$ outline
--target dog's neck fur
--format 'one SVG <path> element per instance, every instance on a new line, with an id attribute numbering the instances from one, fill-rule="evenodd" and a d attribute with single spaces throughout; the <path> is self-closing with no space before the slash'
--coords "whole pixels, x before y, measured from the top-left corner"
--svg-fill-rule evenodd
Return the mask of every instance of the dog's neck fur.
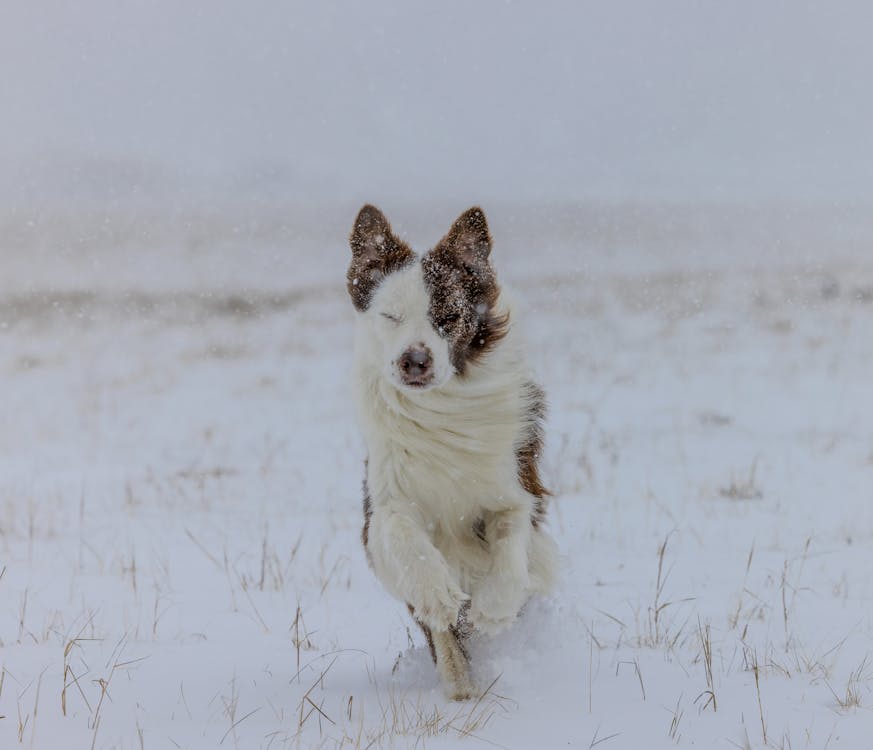
<path id="1" fill-rule="evenodd" d="M 455 376 L 442 387 L 422 392 L 400 390 L 383 375 L 383 363 L 370 359 L 364 330 L 359 330 L 356 360 L 359 414 L 371 463 L 370 478 L 375 497 L 432 497 L 438 504 L 456 500 L 457 495 L 475 496 L 486 509 L 489 505 L 489 492 L 515 485 L 516 451 L 524 432 L 528 408 L 525 384 L 528 380 L 519 346 L 510 330 L 499 347 L 468 368 L 463 376 Z M 463 483 L 463 494 L 458 491 L 455 483 Z"/>

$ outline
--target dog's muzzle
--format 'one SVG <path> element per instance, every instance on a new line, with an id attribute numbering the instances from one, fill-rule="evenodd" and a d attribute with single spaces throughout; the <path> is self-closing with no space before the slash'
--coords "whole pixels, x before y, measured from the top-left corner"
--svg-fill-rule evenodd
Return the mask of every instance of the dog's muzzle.
<path id="1" fill-rule="evenodd" d="M 426 345 L 421 345 L 407 349 L 398 360 L 398 366 L 400 378 L 405 385 L 416 387 L 422 387 L 430 384 L 434 377 L 432 353 Z"/>

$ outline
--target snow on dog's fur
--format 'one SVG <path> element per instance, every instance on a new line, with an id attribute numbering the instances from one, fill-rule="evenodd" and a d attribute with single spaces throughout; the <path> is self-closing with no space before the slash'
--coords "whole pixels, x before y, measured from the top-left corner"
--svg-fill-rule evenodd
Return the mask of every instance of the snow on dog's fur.
<path id="1" fill-rule="evenodd" d="M 450 696 L 459 700 L 474 694 L 463 644 L 472 627 L 492 634 L 510 624 L 531 594 L 548 591 L 554 579 L 555 545 L 542 526 L 547 492 L 539 480 L 537 464 L 542 442 L 544 394 L 530 378 L 519 342 L 512 328 L 511 311 L 490 264 L 491 239 L 482 209 L 472 208 L 459 217 L 445 237 L 421 259 L 394 234 L 380 210 L 368 205 L 360 210 L 350 238 L 352 259 L 348 272 L 348 290 L 358 313 L 354 377 L 360 421 L 368 453 L 364 490 L 364 542 L 369 563 L 387 590 L 407 605 L 426 636 L 442 680 Z"/>

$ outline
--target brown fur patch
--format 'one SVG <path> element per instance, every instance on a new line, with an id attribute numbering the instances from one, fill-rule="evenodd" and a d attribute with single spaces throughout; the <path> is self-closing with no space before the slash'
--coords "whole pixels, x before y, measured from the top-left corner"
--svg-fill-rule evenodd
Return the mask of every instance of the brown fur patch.
<path id="1" fill-rule="evenodd" d="M 527 416 L 528 423 L 525 438 L 516 453 L 519 481 L 524 489 L 536 498 L 531 518 L 532 523 L 535 528 L 544 521 L 546 509 L 546 498 L 551 494 L 541 482 L 538 465 L 544 442 L 543 424 L 545 419 L 546 407 L 544 391 L 535 383 L 529 382 L 526 387 L 529 404 Z"/>
<path id="2" fill-rule="evenodd" d="M 369 529 L 372 513 L 372 504 L 367 481 L 367 474 L 368 460 L 364 461 L 364 478 L 362 483 L 363 495 L 363 508 L 364 522 L 361 536 L 369 564 L 370 560 L 370 555 L 368 547 L 369 537 Z"/>
<path id="3" fill-rule="evenodd" d="M 473 526 L 473 531 L 475 535 L 479 540 L 483 542 L 487 542 L 486 535 L 486 524 L 484 518 L 477 518 Z"/>
<path id="4" fill-rule="evenodd" d="M 474 626 L 470 622 L 468 617 L 470 608 L 470 602 L 466 601 L 459 612 L 458 619 L 455 625 L 450 628 L 451 632 L 455 636 L 464 655 L 467 656 L 466 641 L 474 634 Z"/>
<path id="5" fill-rule="evenodd" d="M 449 631 L 456 640 L 461 652 L 465 658 L 469 658 L 466 646 L 466 642 L 471 636 L 474 630 L 467 617 L 470 606 L 468 601 L 459 611 L 457 623 L 453 626 L 450 626 Z M 428 647 L 434 664 L 437 664 L 437 654 L 432 631 L 429 626 L 418 619 L 415 615 L 415 609 L 411 604 L 407 603 L 407 607 L 410 614 L 413 619 L 420 628 L 425 636 Z"/>
<path id="6" fill-rule="evenodd" d="M 382 212 L 377 208 L 368 204 L 361 208 L 358 214 L 349 240 L 352 252 L 352 258 L 347 274 L 347 288 L 355 308 L 362 312 L 368 308 L 374 292 L 385 276 L 406 266 L 413 262 L 415 256 L 410 247 L 392 233 L 390 224 Z"/>
<path id="7" fill-rule="evenodd" d="M 437 656 L 431 629 L 425 624 L 415 617 L 415 610 L 413 606 L 407 603 L 408 610 L 413 619 L 421 629 L 425 636 L 433 662 L 436 664 L 437 660 Z"/>
<path id="8" fill-rule="evenodd" d="M 449 341 L 451 362 L 458 374 L 463 375 L 468 364 L 475 361 L 492 349 L 506 334 L 509 323 L 508 314 L 498 315 L 494 310 L 500 291 L 489 257 L 492 243 L 484 213 L 480 208 L 474 206 L 457 219 L 448 233 L 422 260 L 424 280 L 430 296 L 428 315 L 434 328 Z"/>

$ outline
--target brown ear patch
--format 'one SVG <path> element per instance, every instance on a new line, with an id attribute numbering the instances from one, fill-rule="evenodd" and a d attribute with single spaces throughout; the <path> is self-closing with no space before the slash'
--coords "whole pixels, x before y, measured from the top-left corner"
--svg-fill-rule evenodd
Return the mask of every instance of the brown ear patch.
<path id="1" fill-rule="evenodd" d="M 491 239 L 484 213 L 480 208 L 474 206 L 457 219 L 448 233 L 422 260 L 424 280 L 430 296 L 428 315 L 434 328 L 449 341 L 451 362 L 457 373 L 463 375 L 468 364 L 475 361 L 493 348 L 507 333 L 509 322 L 508 316 L 494 311 L 500 291 L 494 271 L 489 262 Z"/>
<path id="2" fill-rule="evenodd" d="M 466 211 L 457 218 L 449 232 L 443 239 L 440 244 L 452 249 L 462 263 L 473 265 L 486 262 L 490 254 L 492 242 L 484 212 L 480 207 L 476 206 Z"/>
<path id="3" fill-rule="evenodd" d="M 367 204 L 359 212 L 349 239 L 352 252 L 352 258 L 347 274 L 347 288 L 355 308 L 361 312 L 368 309 L 373 293 L 385 276 L 410 264 L 415 257 L 410 247 L 400 240 L 392 233 L 390 224 L 382 212 L 374 206 Z"/>

